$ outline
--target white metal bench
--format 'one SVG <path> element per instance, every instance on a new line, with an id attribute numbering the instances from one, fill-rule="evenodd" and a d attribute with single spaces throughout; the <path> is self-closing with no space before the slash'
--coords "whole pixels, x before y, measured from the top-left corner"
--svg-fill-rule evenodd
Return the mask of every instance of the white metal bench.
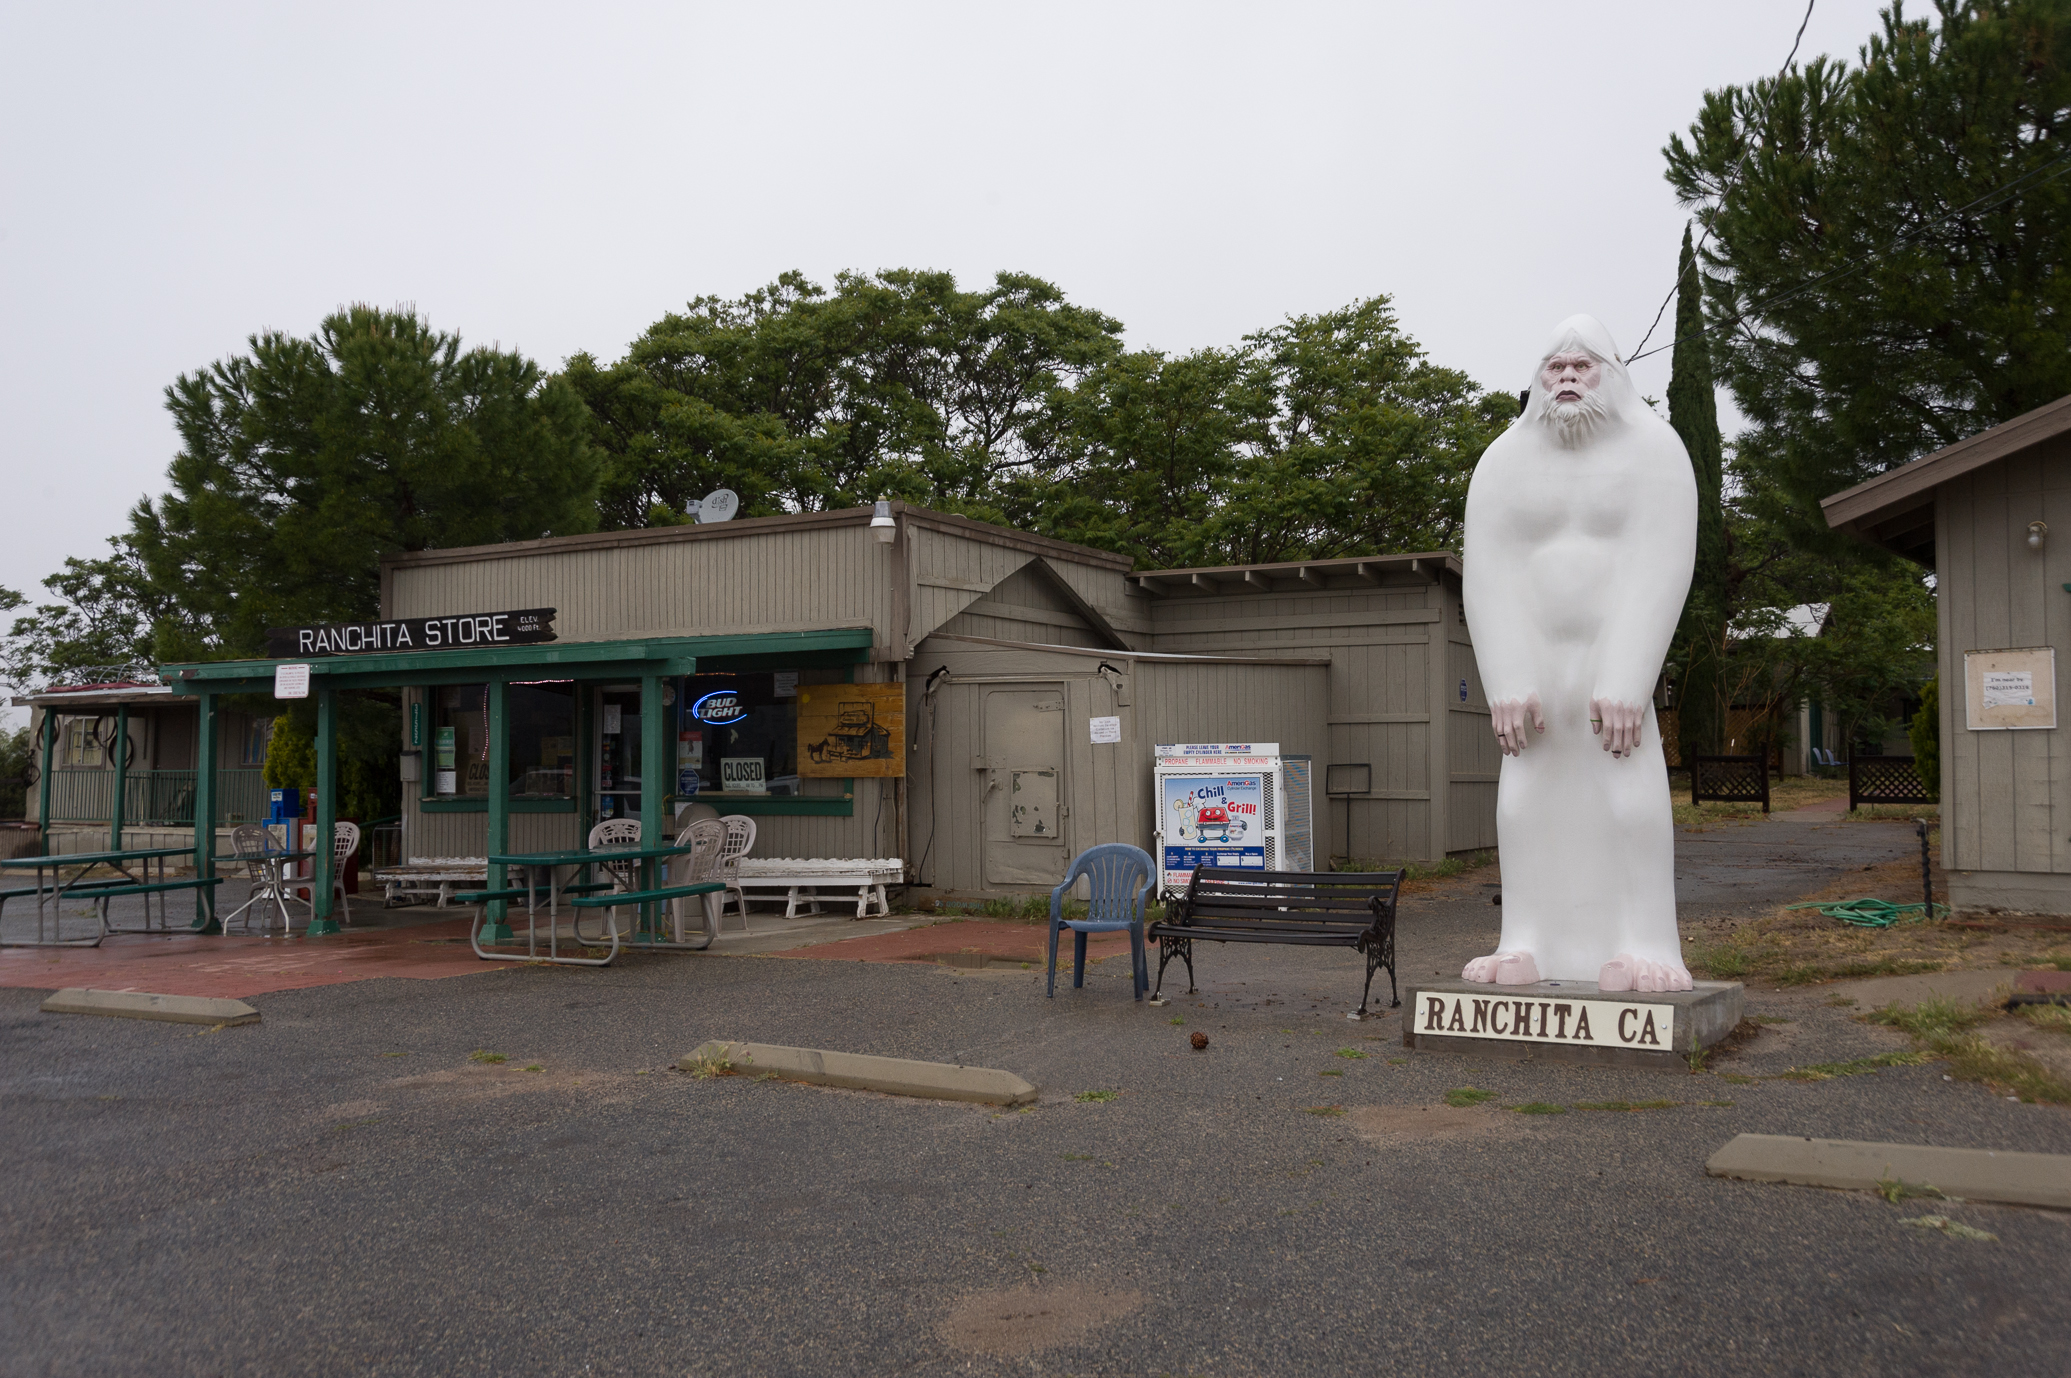
<path id="1" fill-rule="evenodd" d="M 903 859 L 822 859 L 742 857 L 736 864 L 735 881 L 745 904 L 752 901 L 774 902 L 779 891 L 786 905 L 784 918 L 821 914 L 821 891 L 840 892 L 853 891 L 857 919 L 890 914 L 885 886 L 903 882 Z M 836 898 L 832 892 L 825 897 L 831 904 Z M 845 905 L 849 901 L 844 893 L 839 901 Z"/>
<path id="2" fill-rule="evenodd" d="M 371 873 L 374 881 L 384 886 L 385 902 L 390 905 L 406 898 L 434 898 L 438 907 L 448 907 L 456 890 L 476 890 L 487 886 L 488 864 L 485 857 L 415 857 L 398 866 L 377 869 Z"/>

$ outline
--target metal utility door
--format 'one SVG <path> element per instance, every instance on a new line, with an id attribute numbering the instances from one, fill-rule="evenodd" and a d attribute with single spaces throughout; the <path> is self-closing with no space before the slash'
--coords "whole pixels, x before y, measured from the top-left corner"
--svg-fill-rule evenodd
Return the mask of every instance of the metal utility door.
<path id="1" fill-rule="evenodd" d="M 984 750 L 983 756 L 984 880 L 989 885 L 1055 885 L 1063 879 L 1069 857 L 1065 839 L 1066 794 L 1064 788 L 1065 696 L 1061 689 L 988 689 L 983 706 Z"/>

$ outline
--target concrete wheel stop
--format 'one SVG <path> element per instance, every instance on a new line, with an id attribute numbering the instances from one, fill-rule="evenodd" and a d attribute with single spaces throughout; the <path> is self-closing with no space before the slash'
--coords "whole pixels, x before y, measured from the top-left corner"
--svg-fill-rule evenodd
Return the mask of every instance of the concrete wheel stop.
<path id="1" fill-rule="evenodd" d="M 237 1025 L 260 1021 L 260 1013 L 254 1007 L 234 999 L 124 991 L 109 991 L 70 987 L 54 993 L 39 1006 L 43 1012 L 94 1015 L 210 1025 Z"/>
<path id="2" fill-rule="evenodd" d="M 1710 1176 L 1854 1190 L 1875 1190 L 1891 1182 L 1938 1192 L 1948 1197 L 2071 1210 L 2071 1156 L 2062 1155 L 1742 1133 L 1709 1157 L 1705 1167 Z"/>
<path id="3" fill-rule="evenodd" d="M 737 1041 L 713 1040 L 702 1045 L 678 1061 L 678 1070 L 693 1071 L 724 1065 L 731 1073 L 748 1076 L 773 1075 L 781 1079 L 922 1098 L 956 1100 L 1003 1105 L 1034 1103 L 1038 1088 L 1004 1070 Z"/>
<path id="4" fill-rule="evenodd" d="M 1676 992 L 1602 991 L 1591 981 L 1542 981 L 1528 985 L 1502 986 L 1453 978 L 1405 983 L 1403 1045 L 1414 1049 L 1517 1059 L 1535 1058 L 1585 1064 L 1687 1070 L 1689 1057 L 1724 1040 L 1741 1022 L 1746 1004 L 1741 983 L 1697 982 L 1693 990 Z"/>

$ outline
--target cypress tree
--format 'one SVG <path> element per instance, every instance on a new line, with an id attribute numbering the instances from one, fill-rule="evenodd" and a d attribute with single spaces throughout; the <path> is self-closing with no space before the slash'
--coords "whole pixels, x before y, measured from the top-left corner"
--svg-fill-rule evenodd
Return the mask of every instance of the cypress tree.
<path id="1" fill-rule="evenodd" d="M 1690 230 L 1686 225 L 1680 256 L 1675 334 L 1668 397 L 1670 423 L 1684 443 L 1695 472 L 1699 502 L 1695 568 L 1672 659 L 1677 669 L 1678 744 L 1685 764 L 1694 754 L 1716 754 L 1723 740 L 1727 709 L 1723 660 L 1728 619 L 1727 541 L 1722 500 L 1722 446 L 1702 301 L 1702 283 L 1695 262 Z"/>

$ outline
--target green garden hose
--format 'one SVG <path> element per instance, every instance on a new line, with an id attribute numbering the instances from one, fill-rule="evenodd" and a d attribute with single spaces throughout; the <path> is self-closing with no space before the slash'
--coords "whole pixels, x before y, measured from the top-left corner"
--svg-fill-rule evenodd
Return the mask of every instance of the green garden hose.
<path id="1" fill-rule="evenodd" d="M 1810 902 L 1786 906 L 1790 909 L 1816 909 L 1824 916 L 1837 919 L 1848 925 L 1863 928 L 1887 928 L 1901 922 L 1919 922 L 1930 916 L 1924 913 L 1925 905 L 1922 901 L 1899 905 L 1871 897 L 1837 902 Z M 1945 918 L 1951 911 L 1947 905 L 1935 904 L 1933 918 Z"/>

